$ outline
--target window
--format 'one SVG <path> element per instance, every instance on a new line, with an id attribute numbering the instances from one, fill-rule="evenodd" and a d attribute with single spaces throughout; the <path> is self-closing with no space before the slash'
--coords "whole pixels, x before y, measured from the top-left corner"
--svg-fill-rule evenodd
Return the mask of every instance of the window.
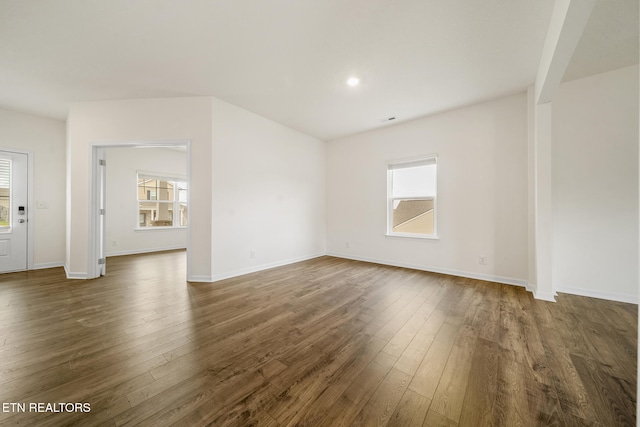
<path id="1" fill-rule="evenodd" d="M 0 231 L 8 231 L 10 226 L 11 204 L 11 160 L 0 159 Z"/>
<path id="2" fill-rule="evenodd" d="M 437 165 L 436 156 L 422 159 L 405 162 L 388 163 L 388 227 L 387 234 L 392 236 L 421 237 L 437 238 L 436 221 Z"/>
<path id="3" fill-rule="evenodd" d="M 138 202 L 137 223 L 139 228 L 162 227 L 187 227 L 187 185 L 186 181 L 175 178 L 161 177 L 142 174 L 138 174 L 137 179 L 137 196 Z"/>

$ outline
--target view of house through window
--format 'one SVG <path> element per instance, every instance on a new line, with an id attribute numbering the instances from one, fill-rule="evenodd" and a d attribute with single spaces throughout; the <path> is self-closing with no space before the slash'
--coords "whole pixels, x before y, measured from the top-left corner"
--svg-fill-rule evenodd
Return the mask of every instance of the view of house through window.
<path id="1" fill-rule="evenodd" d="M 160 177 L 138 174 L 137 184 L 138 210 L 137 226 L 141 228 L 152 227 L 187 227 L 187 185 L 186 181 L 172 178 Z"/>
<path id="2" fill-rule="evenodd" d="M 0 159 L 0 231 L 7 231 L 10 225 L 11 205 L 11 160 Z"/>
<path id="3" fill-rule="evenodd" d="M 437 165 L 435 157 L 413 161 L 388 164 L 388 235 L 431 237 L 436 236 L 436 186 Z"/>

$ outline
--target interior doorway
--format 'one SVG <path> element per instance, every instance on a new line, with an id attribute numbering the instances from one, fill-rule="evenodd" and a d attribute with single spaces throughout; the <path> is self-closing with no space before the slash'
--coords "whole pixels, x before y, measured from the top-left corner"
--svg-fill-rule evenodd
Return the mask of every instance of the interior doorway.
<path id="1" fill-rule="evenodd" d="M 191 253 L 189 243 L 190 211 L 188 207 L 190 196 L 190 141 L 137 142 L 93 145 L 92 168 L 92 184 L 90 233 L 92 237 L 89 275 L 94 278 L 107 274 L 107 257 L 187 248 L 187 266 L 189 266 Z"/>

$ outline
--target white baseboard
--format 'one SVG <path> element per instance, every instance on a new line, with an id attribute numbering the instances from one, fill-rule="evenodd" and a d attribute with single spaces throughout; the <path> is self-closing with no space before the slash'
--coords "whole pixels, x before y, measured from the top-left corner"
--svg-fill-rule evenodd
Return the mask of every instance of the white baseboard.
<path id="1" fill-rule="evenodd" d="M 513 278 L 474 273 L 451 269 L 447 269 L 435 267 L 418 265 L 406 263 L 376 259 L 372 258 L 355 256 L 339 253 L 330 252 L 325 255 L 336 257 L 355 260 L 399 267 L 444 274 L 493 282 L 523 287 L 530 291 L 527 281 Z"/>
<path id="2" fill-rule="evenodd" d="M 432 273 L 438 273 L 447 274 L 451 276 L 465 277 L 472 279 L 484 280 L 488 282 L 505 283 L 503 284 L 526 287 L 528 291 L 527 281 L 508 277 L 494 276 L 486 274 L 474 273 L 446 268 L 435 267 L 392 261 L 388 261 L 374 258 L 362 257 L 334 252 L 328 252 L 327 255 L 339 258 L 352 259 L 358 261 L 371 262 L 377 264 L 390 265 L 394 267 L 399 267 L 410 268 L 414 270 L 428 271 Z"/>
<path id="3" fill-rule="evenodd" d="M 149 253 L 178 250 L 185 249 L 187 248 L 184 246 L 177 246 L 173 247 L 167 247 L 148 249 L 139 249 L 129 250 L 110 252 L 106 253 L 105 257 L 111 257 L 132 255 Z"/>
<path id="4" fill-rule="evenodd" d="M 187 278 L 187 282 L 199 282 L 208 283 L 213 282 L 212 276 L 189 275 Z"/>
<path id="5" fill-rule="evenodd" d="M 555 298 L 558 294 L 551 292 L 539 292 L 530 284 L 524 280 L 474 273 L 451 269 L 446 269 L 428 266 L 422 266 L 406 263 L 390 261 L 372 258 L 355 256 L 348 254 L 328 252 L 327 255 L 342 258 L 387 265 L 445 274 L 482 280 L 518 286 L 523 286 L 527 291 L 531 292 L 536 299 L 545 301 L 556 302 Z M 636 295 L 632 295 L 588 289 L 566 286 L 558 286 L 555 292 L 559 292 L 583 296 L 635 304 L 639 304 L 639 297 Z"/>
<path id="6" fill-rule="evenodd" d="M 539 292 L 536 290 L 530 290 L 533 294 L 536 299 L 541 300 L 552 302 L 556 302 L 554 293 L 544 292 Z"/>
<path id="7" fill-rule="evenodd" d="M 64 263 L 62 262 L 52 262 L 48 263 L 42 263 L 34 264 L 32 268 L 33 270 L 46 269 L 53 268 L 64 267 Z"/>
<path id="8" fill-rule="evenodd" d="M 66 277 L 69 279 L 88 279 L 88 274 L 85 272 L 70 272 L 66 264 L 63 265 L 65 271 Z"/>
<path id="9" fill-rule="evenodd" d="M 615 301 L 627 303 L 638 304 L 639 300 L 638 295 L 633 295 L 589 289 L 561 285 L 559 285 L 556 290 L 558 292 L 582 296 Z"/>
<path id="10" fill-rule="evenodd" d="M 213 276 L 211 281 L 213 282 L 227 279 L 269 269 L 291 264 L 323 256 L 326 254 L 320 252 L 319 254 L 315 254 L 271 263 L 263 264 L 233 271 L 216 275 Z"/>

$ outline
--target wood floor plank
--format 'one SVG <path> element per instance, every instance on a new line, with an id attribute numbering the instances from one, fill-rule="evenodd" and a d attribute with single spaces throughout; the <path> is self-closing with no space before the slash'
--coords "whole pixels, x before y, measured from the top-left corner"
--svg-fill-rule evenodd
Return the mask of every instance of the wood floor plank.
<path id="1" fill-rule="evenodd" d="M 572 360 L 570 350 L 564 347 L 565 343 L 556 329 L 541 329 L 544 336 L 544 344 L 551 373 L 551 378 L 561 406 L 564 412 L 577 419 L 588 420 L 596 420 L 596 415 L 593 406 L 589 402 L 589 394 L 582 382 L 579 374 Z"/>
<path id="2" fill-rule="evenodd" d="M 463 403 L 473 359 L 473 354 L 477 340 L 478 332 L 468 325 L 462 325 L 459 330 L 458 334 L 454 343 L 431 403 L 430 409 L 439 413 L 452 421 L 458 422 L 462 411 Z"/>
<path id="3" fill-rule="evenodd" d="M 455 427 L 459 425 L 459 424 L 453 421 L 433 410 L 429 410 L 422 427 L 432 427 L 436 426 L 441 427 Z M 471 425 L 476 426 L 476 423 Z"/>
<path id="4" fill-rule="evenodd" d="M 632 347 L 629 342 L 614 329 L 606 328 L 603 324 L 590 321 L 591 320 L 585 320 L 580 323 L 581 332 L 584 336 L 589 349 L 591 358 L 601 362 L 604 368 L 608 370 L 611 375 L 622 377 L 629 373 L 622 372 L 624 366 L 625 366 L 637 359 L 637 349 Z"/>
<path id="5" fill-rule="evenodd" d="M 525 426 L 529 424 L 531 419 L 528 406 L 526 385 L 524 372 L 526 367 L 512 356 L 501 350 L 498 363 L 497 384 L 497 395 L 492 409 L 493 417 L 493 421 L 492 425 L 517 426 Z"/>
<path id="6" fill-rule="evenodd" d="M 404 372 L 412 375 L 416 372 L 429 348 L 436 337 L 446 317 L 444 313 L 440 310 L 435 310 L 423 325 L 421 329 L 400 356 L 395 366 Z"/>
<path id="7" fill-rule="evenodd" d="M 272 381 L 278 388 L 278 396 L 286 396 L 287 399 L 276 400 L 265 408 L 267 412 L 279 422 L 285 425 L 289 423 L 293 417 L 331 385 L 332 378 L 338 375 L 340 371 L 353 362 L 354 358 L 361 352 L 361 348 L 368 342 L 370 337 L 366 335 L 360 335 L 352 338 L 347 342 L 342 343 L 336 338 L 332 339 L 336 343 L 340 343 L 340 351 L 334 352 L 327 347 L 328 352 L 313 349 L 313 362 L 303 358 L 295 364 L 289 367 L 279 376 Z"/>
<path id="8" fill-rule="evenodd" d="M 461 290 L 460 295 L 458 296 L 455 304 L 448 304 L 448 315 L 445 322 L 455 325 L 462 325 L 469 316 L 473 317 L 477 309 L 477 305 L 474 306 L 473 303 L 475 299 L 477 304 L 481 297 L 475 290 L 473 285 L 470 281 L 470 279 L 456 278 L 456 280 L 459 285 L 457 288 Z"/>
<path id="9" fill-rule="evenodd" d="M 267 381 L 256 387 L 244 398 L 236 401 L 225 407 L 214 408 L 210 406 L 204 406 L 199 410 L 186 416 L 180 421 L 184 423 L 191 422 L 196 424 L 200 424 L 216 426 L 226 426 L 249 425 L 254 422 L 259 426 L 261 422 L 270 425 L 281 425 L 272 416 L 265 411 L 264 407 L 273 400 L 278 398 L 276 387 Z"/>
<path id="10" fill-rule="evenodd" d="M 0 425 L 50 426 L 77 425 L 343 426 L 362 425 L 456 426 L 541 425 L 636 425 L 638 305 L 560 294 L 557 303 L 538 301 L 522 288 L 466 278 L 323 256 L 298 263 L 211 283 L 187 283 L 184 251 L 108 258 L 107 276 L 91 281 L 67 280 L 63 268 L 0 274 L 0 402 L 85 402 L 91 405 L 90 413 L 0 411 Z"/>
<path id="11" fill-rule="evenodd" d="M 496 342 L 480 338 L 479 339 L 472 357 L 472 361 L 459 423 L 464 426 L 476 425 L 479 426 L 491 426 L 493 421 L 492 414 L 493 407 L 497 397 L 498 371 L 498 363 L 500 352 L 499 346 Z"/>
<path id="12" fill-rule="evenodd" d="M 64 414 L 57 413 L 45 414 L 37 420 L 37 426 L 86 425 L 90 424 L 97 425 L 112 419 L 118 415 L 130 409 L 131 406 L 127 397 L 127 393 L 153 381 L 152 377 L 147 372 L 118 384 L 110 388 L 98 388 L 99 391 L 92 393 L 91 413 L 83 414 L 72 413 Z M 53 397 L 51 396 L 61 395 L 57 392 L 54 394 L 48 394 L 48 397 L 42 397 L 37 400 L 41 401 L 50 401 Z M 71 394 L 64 401 L 75 401 L 78 399 Z"/>
<path id="13" fill-rule="evenodd" d="M 410 390 L 406 390 L 390 419 L 387 426 L 392 427 L 421 427 L 425 419 L 430 404 L 430 400 L 421 395 Z"/>
<path id="14" fill-rule="evenodd" d="M 409 386 L 409 389 L 429 399 L 433 399 L 441 377 L 446 365 L 458 331 L 460 326 L 444 323 L 440 329 L 435 339 L 431 344 L 420 366 L 416 372 Z"/>
<path id="15" fill-rule="evenodd" d="M 547 384 L 539 382 L 536 375 L 532 369 L 525 369 L 524 372 L 525 377 L 524 382 L 527 395 L 528 412 L 530 417 L 535 420 L 538 425 L 551 426 L 558 426 L 573 425 L 578 420 L 568 415 L 563 414 L 557 393 L 553 387 Z"/>
<path id="16" fill-rule="evenodd" d="M 349 362 L 344 364 L 342 368 L 334 373 L 325 383 L 326 387 L 315 400 L 311 401 L 305 406 L 288 422 L 287 426 L 313 426 L 320 422 L 326 415 L 329 409 L 340 397 L 349 386 L 362 371 L 378 354 L 387 342 L 377 337 L 373 337 L 363 345 L 365 346 L 358 355 Z"/>
<path id="17" fill-rule="evenodd" d="M 572 359 L 580 376 L 582 382 L 589 393 L 590 398 L 589 401 L 594 408 L 599 421 L 604 425 L 613 421 L 617 426 L 633 426 L 636 422 L 635 418 L 636 406 L 633 402 L 633 391 L 630 384 L 618 378 L 611 376 L 602 370 L 600 365 L 596 362 L 590 361 L 577 355 L 572 355 Z"/>
<path id="18" fill-rule="evenodd" d="M 446 291 L 446 287 L 440 286 L 441 287 L 426 288 L 431 292 L 426 296 L 426 300 L 418 310 L 403 326 L 391 339 L 385 348 L 384 351 L 397 357 L 401 356 L 406 348 L 413 340 L 429 319 L 444 296 Z"/>
<path id="19" fill-rule="evenodd" d="M 352 425 L 354 420 L 373 394 L 380 384 L 391 370 L 397 359 L 393 356 L 380 352 L 372 362 L 359 374 L 318 424 L 320 426 L 335 427 L 347 427 Z"/>
<path id="20" fill-rule="evenodd" d="M 111 419 L 130 407 L 126 395 L 129 391 L 148 383 L 152 378 L 148 373 L 152 368 L 166 362 L 163 356 L 159 356 L 119 372 L 105 371 L 97 371 L 85 376 L 79 377 L 53 388 L 41 391 L 35 394 L 24 394 L 20 398 L 8 400 L 19 402 L 86 402 L 92 406 L 92 411 L 88 414 L 76 414 L 79 419 L 87 421 L 95 417 L 99 418 L 107 413 Z M 43 417 L 39 416 L 31 420 L 38 425 Z M 126 399 L 126 405 L 122 405 Z"/>
<path id="21" fill-rule="evenodd" d="M 170 405 L 163 408 L 144 420 L 147 425 L 196 425 L 205 423 L 219 413 L 220 409 L 228 406 L 234 402 L 245 399 L 254 390 L 265 384 L 265 379 L 260 371 L 248 370 L 239 372 L 231 377 L 222 378 L 213 374 L 208 382 L 196 390 L 189 390 L 180 394 L 179 398 Z M 150 406 L 157 406 L 157 402 L 151 399 Z M 207 376 L 202 374 L 198 379 Z"/>
<path id="22" fill-rule="evenodd" d="M 386 425 L 389 421 L 408 386 L 411 376 L 399 370 L 392 368 L 367 403 L 352 422 L 351 426 L 363 426 Z"/>

